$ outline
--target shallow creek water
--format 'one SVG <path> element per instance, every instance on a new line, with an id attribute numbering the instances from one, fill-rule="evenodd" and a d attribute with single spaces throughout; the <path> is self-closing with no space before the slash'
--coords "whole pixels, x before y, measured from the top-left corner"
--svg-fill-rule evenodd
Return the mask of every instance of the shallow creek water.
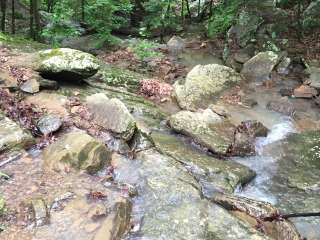
<path id="1" fill-rule="evenodd" d="M 172 240 L 251 239 L 269 239 L 251 227 L 241 222 L 234 216 L 221 207 L 213 204 L 203 196 L 197 179 L 191 175 L 187 168 L 180 162 L 151 148 L 137 153 L 134 159 L 115 154 L 112 163 L 114 167 L 115 181 L 117 185 L 125 184 L 134 186 L 139 194 L 133 198 L 131 219 L 132 228 L 125 240 L 157 240 L 168 239 Z M 277 88 L 270 90 L 256 86 L 249 86 L 246 92 L 247 96 L 257 101 L 258 105 L 252 108 L 246 108 L 239 106 L 221 104 L 227 109 L 233 122 L 237 124 L 244 120 L 258 120 L 268 127 L 270 131 L 267 137 L 257 139 L 256 144 L 257 156 L 242 158 L 233 158 L 232 160 L 246 166 L 255 171 L 257 175 L 254 180 L 245 186 L 238 188 L 235 194 L 272 203 L 286 213 L 301 211 L 316 211 L 320 204 L 308 208 L 308 202 L 320 196 L 316 194 L 309 199 L 304 199 L 305 194 L 280 184 L 283 165 L 282 156 L 283 147 L 280 142 L 286 139 L 290 134 L 301 131 L 293 119 L 265 109 L 268 101 L 281 98 Z M 43 240 L 55 239 L 68 240 L 72 239 L 83 240 L 92 239 L 100 224 L 92 224 L 88 218 L 88 213 L 93 206 L 89 203 L 83 201 L 90 190 L 105 192 L 113 196 L 109 204 L 114 204 L 116 198 L 124 196 L 120 189 L 112 190 L 115 186 L 111 184 L 104 184 L 103 180 L 105 169 L 95 176 L 77 175 L 62 176 L 54 174 L 53 176 L 45 175 L 41 169 L 41 153 L 29 154 L 29 156 L 5 168 L 23 180 L 19 184 L 11 183 L 7 186 L 3 186 L 5 192 L 16 191 L 16 201 L 22 201 L 24 196 L 37 191 L 52 198 L 70 191 L 74 192 L 76 196 L 62 212 L 58 211 L 52 214 L 52 225 L 39 228 L 33 235 L 22 239 Z M 81 86 L 63 86 L 57 93 L 68 96 L 76 92 L 78 97 L 82 98 L 93 93 L 102 92 L 111 97 L 119 97 L 127 106 L 135 117 L 152 130 L 175 137 L 183 142 L 187 148 L 199 154 L 206 154 L 202 149 L 168 130 L 163 122 L 166 116 L 160 112 L 152 105 L 146 105 L 141 99 L 96 88 Z M 315 240 L 320 239 L 320 218 L 298 218 L 293 220 L 301 234 L 309 240 Z M 192 52 L 180 57 L 181 61 L 189 67 L 193 66 L 197 63 L 213 63 L 221 62 L 214 55 L 196 55 Z M 312 118 L 318 119 L 319 112 L 310 107 L 308 100 L 294 100 L 301 109 L 310 114 Z M 34 178 L 33 182 L 29 184 L 25 172 L 26 168 Z M 170 113 L 177 110 L 177 107 L 167 109 L 164 105 L 163 109 Z M 12 235 L 8 239 L 20 239 Z M 45 94 L 44 99 L 49 98 Z"/>

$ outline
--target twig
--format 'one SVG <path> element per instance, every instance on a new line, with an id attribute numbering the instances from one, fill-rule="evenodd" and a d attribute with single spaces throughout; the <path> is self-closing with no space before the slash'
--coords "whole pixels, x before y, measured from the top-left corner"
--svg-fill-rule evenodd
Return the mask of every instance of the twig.
<path id="1" fill-rule="evenodd" d="M 16 160 L 22 156 L 22 153 L 19 153 L 15 154 L 11 155 L 13 156 L 9 156 L 9 158 L 7 160 L 3 161 L 1 161 L 0 166 L 0 168 L 4 167 L 6 165 L 11 162 Z"/>
<path id="2" fill-rule="evenodd" d="M 275 220 L 286 220 L 290 218 L 305 217 L 309 217 L 320 216 L 320 212 L 311 212 L 309 213 L 300 213 L 284 214 L 274 215 L 263 218 L 263 221 L 267 221 L 271 222 Z"/>

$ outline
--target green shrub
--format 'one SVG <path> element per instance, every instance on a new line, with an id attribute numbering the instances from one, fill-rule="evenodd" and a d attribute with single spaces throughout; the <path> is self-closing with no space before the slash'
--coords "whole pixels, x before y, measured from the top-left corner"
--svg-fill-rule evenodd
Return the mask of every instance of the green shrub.
<path id="1" fill-rule="evenodd" d="M 158 46 L 159 48 L 159 44 L 156 43 L 151 41 L 145 40 L 141 40 L 136 43 L 131 45 L 131 47 L 133 50 L 135 55 L 138 59 L 143 60 L 147 58 L 154 57 L 162 57 L 163 55 L 163 54 L 155 50 Z"/>
<path id="2" fill-rule="evenodd" d="M 217 7 L 213 9 L 213 14 L 208 23 L 208 36 L 211 37 L 216 37 L 217 35 L 226 33 L 230 27 L 231 27 L 235 20 L 240 6 L 242 3 L 242 1 L 237 0 L 233 0 L 227 5 L 220 3 Z"/>

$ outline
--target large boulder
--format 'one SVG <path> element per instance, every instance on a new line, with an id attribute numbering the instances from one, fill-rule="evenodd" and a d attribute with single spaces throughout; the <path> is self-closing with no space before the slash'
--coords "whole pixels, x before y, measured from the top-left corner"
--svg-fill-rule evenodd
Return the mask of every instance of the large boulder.
<path id="1" fill-rule="evenodd" d="M 130 140 L 135 132 L 136 126 L 136 122 L 132 115 L 123 103 L 119 100 L 115 98 L 109 99 L 105 94 L 101 93 L 99 94 L 95 94 L 87 97 L 86 101 L 89 111 L 93 116 L 94 121 L 100 126 L 108 130 L 109 130 L 118 135 L 125 140 Z"/>
<path id="2" fill-rule="evenodd" d="M 97 73 L 100 67 L 97 59 L 92 55 L 87 53 L 72 49 L 66 48 L 59 48 L 57 49 L 52 49 L 38 52 L 40 57 L 39 63 L 36 69 L 42 76 L 49 79 L 65 81 L 70 81 L 81 80 L 92 76 Z"/>
<path id="3" fill-rule="evenodd" d="M 79 170 L 84 170 L 91 174 L 96 172 L 106 165 L 110 163 L 111 159 L 111 153 L 104 144 L 99 142 L 87 134 L 83 132 L 79 131 L 72 131 L 56 141 L 56 142 L 48 146 L 43 153 L 44 164 L 44 168 L 49 170 L 62 171 L 72 168 Z"/>
<path id="4" fill-rule="evenodd" d="M 312 66 L 308 68 L 307 71 L 309 75 L 308 83 L 309 82 L 310 82 L 310 86 L 317 89 L 320 89 L 320 67 L 319 67 Z"/>
<path id="5" fill-rule="evenodd" d="M 1 111 L 0 114 L 0 153 L 15 148 L 27 148 L 31 146 L 35 142 L 31 134 L 25 130 L 21 128 L 14 122 L 8 118 L 1 114 Z"/>
<path id="6" fill-rule="evenodd" d="M 259 53 L 244 64 L 241 74 L 247 78 L 248 80 L 263 81 L 268 80 L 270 79 L 270 75 L 273 70 L 277 64 L 278 64 L 280 59 L 278 55 L 278 54 L 275 53 L 271 51 L 266 51 L 268 52 L 261 52 Z"/>
<path id="7" fill-rule="evenodd" d="M 192 110 L 200 108 L 205 108 L 216 99 L 219 97 L 223 90 L 225 90 L 229 86 L 241 82 L 242 79 L 240 75 L 232 69 L 228 67 L 216 64 L 210 64 L 208 65 L 198 65 L 193 68 L 188 74 L 184 82 L 177 82 L 175 85 L 175 92 L 177 100 L 181 108 L 189 110 Z"/>
<path id="8" fill-rule="evenodd" d="M 203 146 L 216 153 L 225 154 L 229 149 L 232 144 L 233 138 L 233 134 L 235 130 L 235 126 L 228 121 L 222 118 L 210 109 L 205 109 L 207 110 L 195 112 L 185 111 L 181 111 L 171 116 L 169 120 L 169 125 L 177 132 L 182 133 L 191 137 L 198 143 Z"/>

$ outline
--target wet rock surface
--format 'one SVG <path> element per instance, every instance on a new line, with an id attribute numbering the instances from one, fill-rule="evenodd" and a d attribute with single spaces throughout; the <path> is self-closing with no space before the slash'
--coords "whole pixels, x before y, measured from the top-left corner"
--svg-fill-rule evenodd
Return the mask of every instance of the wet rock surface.
<path id="1" fill-rule="evenodd" d="M 189 147 L 180 140 L 173 136 L 166 134 L 156 132 L 151 134 L 153 140 L 157 149 L 161 152 L 169 156 L 184 165 L 189 172 L 198 180 L 202 188 L 202 191 L 205 196 L 210 196 L 216 192 L 227 192 L 231 193 L 235 190 L 237 186 L 246 184 L 256 175 L 252 170 L 234 162 L 218 159 L 207 155 Z"/>
<path id="2" fill-rule="evenodd" d="M 87 97 L 86 102 L 89 110 L 92 114 L 95 122 L 99 125 L 117 134 L 125 140 L 130 140 L 135 132 L 136 126 L 136 122 L 135 120 L 126 107 L 121 101 L 115 98 L 109 99 L 106 95 L 102 94 L 95 94 Z"/>
<path id="3" fill-rule="evenodd" d="M 18 126 L 19 125 L 14 122 L 6 117 L 0 112 L 0 153 L 5 152 L 3 151 L 11 150 L 15 148 L 19 149 L 20 148 L 26 148 L 30 147 L 34 144 L 34 140 L 32 136 L 28 131 L 24 130 Z"/>
<path id="4" fill-rule="evenodd" d="M 55 132 L 60 129 L 60 128 L 62 125 L 62 121 L 60 117 L 56 115 L 47 115 L 38 120 L 37 126 L 40 131 L 43 135 L 47 135 Z"/>
<path id="5" fill-rule="evenodd" d="M 90 136 L 80 131 L 74 131 L 65 135 L 60 139 L 56 142 L 46 148 L 43 154 L 44 164 L 44 168 L 49 170 L 62 171 L 68 171 L 72 168 L 80 170 L 84 170 L 90 173 L 95 173 L 103 167 L 110 164 L 111 158 L 111 154 L 107 147 Z"/>
<path id="6" fill-rule="evenodd" d="M 219 116 L 209 109 L 204 110 L 196 112 L 182 111 L 176 114 L 171 116 L 169 120 L 169 125 L 177 132 L 185 134 L 193 138 L 197 142 L 207 148 L 216 153 L 225 154 L 229 148 L 232 143 L 232 138 L 235 127 L 227 120 Z"/>

